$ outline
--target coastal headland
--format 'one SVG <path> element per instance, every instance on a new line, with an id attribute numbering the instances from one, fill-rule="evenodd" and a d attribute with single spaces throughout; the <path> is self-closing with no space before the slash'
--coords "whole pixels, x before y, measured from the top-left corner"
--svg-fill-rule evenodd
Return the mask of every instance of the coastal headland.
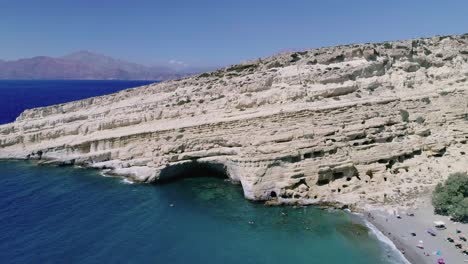
<path id="1" fill-rule="evenodd" d="M 44 164 L 75 165 L 108 170 L 109 174 L 122 176 L 137 182 L 154 182 L 170 180 L 201 170 L 224 177 L 241 184 L 246 198 L 278 204 L 309 204 L 332 203 L 358 210 L 393 207 L 416 208 L 420 199 L 453 172 L 467 172 L 468 166 L 468 34 L 379 43 L 346 45 L 286 53 L 247 62 L 191 77 L 133 88 L 116 93 L 53 106 L 26 110 L 12 123 L 0 126 L 0 159 L 35 159 Z"/>

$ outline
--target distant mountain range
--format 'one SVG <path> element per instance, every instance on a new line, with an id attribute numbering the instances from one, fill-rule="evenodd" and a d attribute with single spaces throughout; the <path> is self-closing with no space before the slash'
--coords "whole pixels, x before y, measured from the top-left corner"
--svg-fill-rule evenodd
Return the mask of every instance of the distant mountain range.
<path id="1" fill-rule="evenodd" d="M 212 69 L 214 68 L 189 68 L 182 70 L 178 70 L 164 66 L 146 66 L 121 60 L 87 51 L 80 51 L 62 57 L 54 58 L 55 57 L 40 56 L 12 61 L 0 60 L 0 79 L 65 79 L 104 80 L 114 79 L 119 80 L 160 80 L 175 79 Z"/>

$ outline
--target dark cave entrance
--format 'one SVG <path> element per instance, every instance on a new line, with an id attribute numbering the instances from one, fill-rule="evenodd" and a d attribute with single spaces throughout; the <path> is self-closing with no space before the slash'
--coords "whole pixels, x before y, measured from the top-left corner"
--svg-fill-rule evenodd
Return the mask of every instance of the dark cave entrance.
<path id="1" fill-rule="evenodd" d="M 174 182 L 179 180 L 188 178 L 205 177 L 209 177 L 225 179 L 229 179 L 229 176 L 224 165 L 219 163 L 200 162 L 196 161 L 191 161 L 178 164 L 174 164 L 166 168 L 161 171 L 160 176 L 156 183 L 161 184 L 165 184 Z"/>

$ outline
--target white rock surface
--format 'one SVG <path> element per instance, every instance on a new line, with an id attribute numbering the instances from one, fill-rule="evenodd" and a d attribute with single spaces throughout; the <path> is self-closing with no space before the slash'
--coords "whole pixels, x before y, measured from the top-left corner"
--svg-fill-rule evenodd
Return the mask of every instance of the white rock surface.
<path id="1" fill-rule="evenodd" d="M 331 202 L 359 205 L 374 203 L 407 203 L 447 177 L 450 172 L 468 171 L 468 35 L 461 35 L 372 44 L 340 46 L 277 55 L 184 79 L 143 86 L 108 95 L 47 107 L 25 110 L 14 123 L 0 126 L 0 159 L 37 159 L 44 163 L 69 164 L 109 169 L 112 173 L 129 177 L 135 181 L 149 182 L 186 173 L 198 166 L 225 173 L 233 180 L 241 183 L 246 197 L 255 200 L 276 200 L 281 203 L 298 202 L 302 203 Z"/>

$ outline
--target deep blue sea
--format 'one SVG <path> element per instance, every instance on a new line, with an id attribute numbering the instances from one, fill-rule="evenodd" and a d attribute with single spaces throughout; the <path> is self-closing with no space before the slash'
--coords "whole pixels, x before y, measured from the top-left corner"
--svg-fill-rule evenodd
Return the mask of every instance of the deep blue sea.
<path id="1" fill-rule="evenodd" d="M 382 242 L 355 216 L 347 212 L 338 210 L 324 210 L 313 207 L 267 207 L 260 203 L 250 202 L 244 199 L 241 187 L 210 175 L 184 179 L 161 185 L 130 184 L 119 178 L 102 176 L 98 171 L 69 167 L 38 166 L 32 162 L 18 161 L 0 161 L 0 263 L 154 263 L 183 264 L 187 263 L 258 264 L 294 263 L 323 264 L 348 263 L 352 264 L 403 263 L 402 259 L 389 245 Z M 3 120 L 10 121 L 24 108 L 68 101 L 99 94 L 109 93 L 127 87 L 146 84 L 146 82 L 94 81 L 20 81 L 8 82 L 0 81 L 0 111 Z"/>
<path id="2" fill-rule="evenodd" d="M 149 84 L 157 81 L 134 81 L 96 80 L 52 80 L 0 80 L 0 124 L 2 124 L 14 121 L 19 114 L 26 109 L 51 105 L 97 96 L 113 93 L 124 89 Z"/>

